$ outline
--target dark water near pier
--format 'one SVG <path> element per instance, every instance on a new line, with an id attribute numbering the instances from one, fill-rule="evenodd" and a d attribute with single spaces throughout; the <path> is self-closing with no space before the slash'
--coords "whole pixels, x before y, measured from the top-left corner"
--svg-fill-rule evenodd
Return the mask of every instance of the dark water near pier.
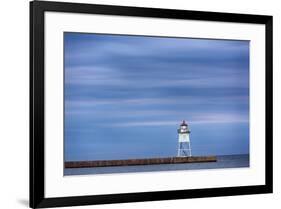
<path id="1" fill-rule="evenodd" d="M 233 168 L 248 167 L 250 166 L 249 161 L 249 155 L 226 155 L 222 156 L 217 156 L 217 162 L 192 163 L 176 164 L 168 164 L 148 165 L 126 166 L 99 167 L 93 168 L 70 168 L 64 169 L 64 175 L 79 175 L 100 174 L 119 173 L 142 172 L 162 171 L 189 170 L 209 169 L 228 168 Z"/>

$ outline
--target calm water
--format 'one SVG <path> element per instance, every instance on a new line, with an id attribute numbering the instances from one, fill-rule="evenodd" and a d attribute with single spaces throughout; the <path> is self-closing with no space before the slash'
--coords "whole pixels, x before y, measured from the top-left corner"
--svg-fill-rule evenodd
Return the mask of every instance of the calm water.
<path id="1" fill-rule="evenodd" d="M 64 175 L 76 175 L 99 174 L 117 173 L 140 172 L 162 171 L 181 170 L 190 170 L 205 169 L 226 168 L 230 168 L 249 167 L 249 155 L 227 155 L 225 156 L 217 156 L 217 162 L 201 163 L 196 163 L 174 164 L 168 164 L 150 165 L 128 166 L 101 167 L 93 168 L 80 168 L 68 169 L 64 169 Z"/>

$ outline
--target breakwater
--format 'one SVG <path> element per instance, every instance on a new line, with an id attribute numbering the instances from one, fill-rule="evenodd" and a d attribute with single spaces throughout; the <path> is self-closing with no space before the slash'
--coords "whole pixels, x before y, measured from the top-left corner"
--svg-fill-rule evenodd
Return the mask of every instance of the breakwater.
<path id="1" fill-rule="evenodd" d="M 105 160 L 85 161 L 68 161 L 64 163 L 65 168 L 82 168 L 99 167 L 118 166 L 122 166 L 139 165 L 143 165 L 164 164 L 170 164 L 191 163 L 196 163 L 211 162 L 215 162 L 217 161 L 216 156 L 193 156 L 189 157 L 176 157 L 156 158 L 132 159 L 118 160 Z"/>

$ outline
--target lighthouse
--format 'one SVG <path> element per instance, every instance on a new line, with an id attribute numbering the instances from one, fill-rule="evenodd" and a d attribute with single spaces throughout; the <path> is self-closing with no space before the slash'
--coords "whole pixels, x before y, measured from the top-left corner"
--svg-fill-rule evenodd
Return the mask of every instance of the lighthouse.
<path id="1" fill-rule="evenodd" d="M 178 157 L 189 157 L 193 154 L 191 154 L 190 135 L 190 131 L 188 126 L 184 119 L 183 121 L 178 129 Z"/>

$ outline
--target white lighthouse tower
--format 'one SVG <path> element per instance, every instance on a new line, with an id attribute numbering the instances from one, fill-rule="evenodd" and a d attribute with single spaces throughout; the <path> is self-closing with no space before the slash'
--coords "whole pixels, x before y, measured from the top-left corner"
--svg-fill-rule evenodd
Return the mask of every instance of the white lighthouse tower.
<path id="1" fill-rule="evenodd" d="M 191 152 L 190 137 L 190 131 L 188 127 L 188 126 L 184 120 L 183 121 L 180 126 L 178 130 L 178 157 L 189 157 L 193 154 Z"/>

